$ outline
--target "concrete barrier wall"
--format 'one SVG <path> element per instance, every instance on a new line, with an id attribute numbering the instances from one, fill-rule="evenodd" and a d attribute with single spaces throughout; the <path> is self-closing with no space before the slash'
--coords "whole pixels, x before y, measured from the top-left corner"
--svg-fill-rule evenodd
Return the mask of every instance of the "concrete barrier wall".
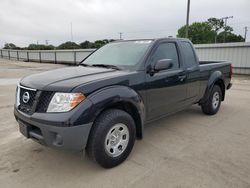
<path id="1" fill-rule="evenodd" d="M 250 75 L 250 41 L 245 43 L 236 43 L 214 44 L 205 44 L 195 45 L 196 51 L 200 60 L 221 60 L 231 62 L 234 68 L 234 73 L 242 74 L 246 74 Z M 8 50 L 0 49 L 0 57 L 4 58 L 15 59 L 25 61 L 47 62 L 56 63 L 60 63 L 77 64 L 96 49 L 65 50 L 42 50 L 38 51 L 34 50 Z"/>

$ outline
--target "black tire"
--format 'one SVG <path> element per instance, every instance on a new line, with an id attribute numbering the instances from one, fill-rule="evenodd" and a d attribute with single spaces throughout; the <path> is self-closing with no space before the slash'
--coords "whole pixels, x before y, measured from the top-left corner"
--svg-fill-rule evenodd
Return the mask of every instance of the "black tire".
<path id="1" fill-rule="evenodd" d="M 106 168 L 111 168 L 116 166 L 120 164 L 127 158 L 131 151 L 134 145 L 136 134 L 135 123 L 133 119 L 127 112 L 117 109 L 111 109 L 104 111 L 96 120 L 91 131 L 88 142 L 87 147 L 87 153 L 89 156 L 91 158 L 103 167 Z M 108 133 L 112 135 L 112 129 L 116 124 L 121 124 L 126 126 L 125 129 L 127 126 L 127 133 L 129 133 L 129 135 L 127 139 L 127 145 L 120 155 L 118 156 L 110 156 L 110 154 L 107 150 L 105 145 Z"/>
<path id="2" fill-rule="evenodd" d="M 214 85 L 212 90 L 209 95 L 209 97 L 207 101 L 205 103 L 201 104 L 201 106 L 203 113 L 210 115 L 213 115 L 217 113 L 220 107 L 222 98 L 222 93 L 221 89 L 218 85 Z M 217 106 L 213 105 L 213 100 L 215 93 L 217 93 L 219 98 L 218 99 L 218 104 L 216 105 Z"/>

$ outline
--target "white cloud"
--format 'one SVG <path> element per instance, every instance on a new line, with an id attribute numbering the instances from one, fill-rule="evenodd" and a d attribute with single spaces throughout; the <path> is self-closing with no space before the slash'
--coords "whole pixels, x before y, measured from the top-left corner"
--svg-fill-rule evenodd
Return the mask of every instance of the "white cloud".
<path id="1" fill-rule="evenodd" d="M 0 0 L 0 43 L 1 47 L 5 42 L 12 42 L 18 45 L 23 46 L 36 42 L 43 43 L 47 40 L 51 43 L 55 45 L 59 44 L 70 39 L 70 22 L 73 22 L 73 29 L 74 41 L 79 42 L 86 40 L 92 40 L 108 38 L 118 38 L 118 32 L 123 32 L 124 38 L 146 38 L 170 36 L 175 36 L 179 27 L 185 24 L 186 8 L 186 0 L 178 0 L 174 1 L 170 0 L 49 0 Z M 250 26 L 250 2 L 246 0 L 231 1 L 225 0 L 218 1 L 214 0 L 205 0 L 199 1 L 191 0 L 190 22 L 197 21 L 203 21 L 210 17 L 220 17 L 233 15 L 235 17 L 227 23 L 231 23 L 237 33 L 244 35 L 243 26 Z"/>

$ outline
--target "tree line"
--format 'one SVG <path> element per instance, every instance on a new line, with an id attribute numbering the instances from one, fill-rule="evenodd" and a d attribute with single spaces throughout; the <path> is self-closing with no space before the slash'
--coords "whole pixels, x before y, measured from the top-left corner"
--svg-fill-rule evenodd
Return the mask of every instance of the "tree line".
<path id="1" fill-rule="evenodd" d="M 213 17 L 203 22 L 195 22 L 191 24 L 188 28 L 189 32 L 188 37 L 194 44 L 201 44 L 218 43 L 239 42 L 243 42 L 246 40 L 242 36 L 237 34 L 233 33 L 233 28 L 225 23 L 223 19 L 213 18 Z M 108 38 L 103 40 L 97 40 L 93 42 L 87 41 L 82 42 L 78 44 L 74 42 L 68 41 L 57 46 L 40 44 L 31 44 L 27 47 L 21 48 L 12 43 L 6 43 L 3 49 L 13 49 L 36 50 L 44 50 L 67 49 L 84 49 L 99 48 L 108 43 L 115 41 L 114 39 L 109 40 Z M 177 33 L 177 37 L 181 38 L 185 38 L 185 30 L 186 26 L 184 25 L 178 29 Z"/>
<path id="2" fill-rule="evenodd" d="M 22 47 L 24 48 L 19 47 L 12 43 L 6 43 L 4 47 L 4 49 L 8 49 L 25 50 L 48 50 L 65 49 L 94 49 L 99 48 L 108 43 L 115 41 L 114 39 L 106 39 L 102 40 L 97 40 L 93 42 L 87 41 L 82 42 L 78 44 L 74 42 L 68 41 L 57 46 L 41 44 L 31 44 L 27 47 Z"/>

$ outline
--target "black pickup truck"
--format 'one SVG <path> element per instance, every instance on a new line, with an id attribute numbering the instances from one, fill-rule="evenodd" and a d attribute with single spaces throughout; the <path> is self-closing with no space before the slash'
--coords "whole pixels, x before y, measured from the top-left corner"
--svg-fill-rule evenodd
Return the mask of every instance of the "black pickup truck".
<path id="1" fill-rule="evenodd" d="M 232 68 L 230 63 L 220 62 L 199 62 L 191 41 L 184 39 L 164 38 L 162 39 L 130 40 L 118 41 L 108 44 L 97 50 L 82 61 L 79 66 L 57 69 L 33 75 L 23 78 L 17 86 L 14 113 L 19 125 L 20 132 L 25 136 L 50 147 L 82 151 L 86 151 L 89 156 L 105 168 L 111 168 L 123 162 L 129 155 L 136 139 L 143 139 L 144 125 L 152 121 L 182 110 L 194 104 L 199 104 L 204 113 L 210 115 L 216 114 L 220 107 L 221 103 L 225 98 L 225 91 L 231 87 Z"/>

